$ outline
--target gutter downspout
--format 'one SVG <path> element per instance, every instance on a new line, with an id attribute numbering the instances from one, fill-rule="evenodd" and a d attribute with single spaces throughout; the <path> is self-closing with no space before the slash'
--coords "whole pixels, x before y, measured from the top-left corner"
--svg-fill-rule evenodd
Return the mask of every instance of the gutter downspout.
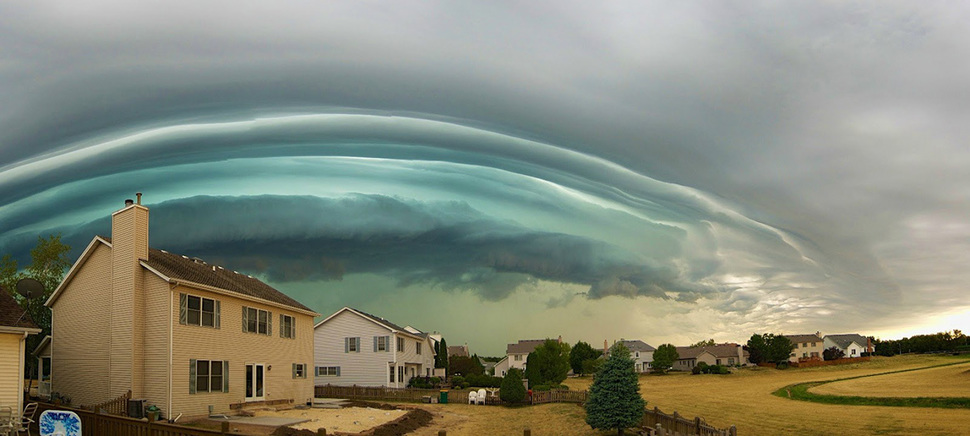
<path id="1" fill-rule="evenodd" d="M 19 365 L 20 371 L 19 370 L 20 385 L 18 391 L 18 400 L 20 405 L 24 405 L 23 398 L 24 394 L 23 389 L 23 375 L 25 367 L 25 361 L 26 341 L 29 335 L 27 332 L 23 332 L 23 337 L 20 341 L 19 352 L 20 350 L 20 367 Z"/>

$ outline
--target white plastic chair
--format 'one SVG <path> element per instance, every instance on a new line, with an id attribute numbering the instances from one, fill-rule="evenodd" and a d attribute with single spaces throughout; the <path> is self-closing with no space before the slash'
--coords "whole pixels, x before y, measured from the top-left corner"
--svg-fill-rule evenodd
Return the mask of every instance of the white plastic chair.
<path id="1" fill-rule="evenodd" d="M 482 405 L 486 404 L 486 398 L 487 394 L 485 389 L 479 389 L 477 392 L 477 404 L 481 404 Z"/>
<path id="2" fill-rule="evenodd" d="M 476 391 L 470 391 L 468 395 L 468 404 L 476 404 L 477 400 L 477 395 L 478 395 Z"/>

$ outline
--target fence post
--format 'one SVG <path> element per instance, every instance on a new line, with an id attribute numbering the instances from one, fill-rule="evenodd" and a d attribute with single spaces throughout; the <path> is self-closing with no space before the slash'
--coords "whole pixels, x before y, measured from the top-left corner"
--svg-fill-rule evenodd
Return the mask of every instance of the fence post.
<path id="1" fill-rule="evenodd" d="M 696 434 L 700 434 L 701 432 L 701 421 L 700 417 L 695 417 L 694 422 L 694 430 Z"/>
<path id="2" fill-rule="evenodd" d="M 326 436 L 327 433 L 326 428 L 318 428 L 317 432 L 317 436 Z"/>
<path id="3" fill-rule="evenodd" d="M 735 426 L 733 425 L 729 428 L 730 436 L 737 436 L 737 431 Z"/>
<path id="4" fill-rule="evenodd" d="M 446 436 L 447 434 L 446 430 L 439 430 L 438 435 L 439 436 Z"/>
<path id="5" fill-rule="evenodd" d="M 666 436 L 666 434 L 665 430 L 659 422 L 656 425 L 656 432 L 657 436 Z"/>
<path id="6" fill-rule="evenodd" d="M 523 432 L 523 436 L 531 436 L 531 429 L 527 428 L 525 428 Z"/>

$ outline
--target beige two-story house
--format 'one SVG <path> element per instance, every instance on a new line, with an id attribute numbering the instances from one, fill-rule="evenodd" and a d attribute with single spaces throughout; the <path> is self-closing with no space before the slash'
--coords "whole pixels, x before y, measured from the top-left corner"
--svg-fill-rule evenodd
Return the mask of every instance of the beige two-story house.
<path id="1" fill-rule="evenodd" d="M 794 347 L 789 358 L 789 362 L 801 362 L 819 360 L 823 360 L 824 342 L 818 331 L 816 334 L 807 334 L 783 335 L 791 341 Z"/>
<path id="2" fill-rule="evenodd" d="M 164 416 L 193 416 L 226 412 L 250 403 L 306 403 L 313 400 L 313 381 L 308 372 L 313 360 L 313 318 L 317 313 L 258 279 L 192 258 L 149 247 L 149 209 L 141 205 L 140 196 L 137 204 L 128 199 L 124 208 L 112 214 L 112 238 L 95 236 L 46 303 L 52 312 L 51 369 L 50 390 L 71 398 L 74 405 L 90 405 L 116 398 L 130 390 L 133 398 L 142 398 L 161 409 Z"/>
<path id="3" fill-rule="evenodd" d="M 0 406 L 6 406 L 11 408 L 13 413 L 19 413 L 23 406 L 24 394 L 24 377 L 26 342 L 28 335 L 37 334 L 41 332 L 26 312 L 4 288 L 0 287 Z"/>

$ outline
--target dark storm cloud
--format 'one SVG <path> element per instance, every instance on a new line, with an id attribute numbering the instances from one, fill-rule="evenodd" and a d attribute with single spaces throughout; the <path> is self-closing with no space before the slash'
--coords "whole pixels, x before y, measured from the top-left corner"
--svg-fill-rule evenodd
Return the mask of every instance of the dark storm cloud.
<path id="1" fill-rule="evenodd" d="M 728 289 L 717 310 L 832 322 L 833 314 L 873 308 L 860 319 L 876 321 L 901 307 L 922 314 L 953 306 L 968 279 L 963 253 L 970 251 L 970 189 L 967 108 L 970 44 L 965 24 L 970 13 L 964 3 L 890 2 L 870 3 L 609 3 L 319 2 L 285 6 L 252 2 L 206 5 L 9 2 L 0 5 L 0 244 L 29 244 L 39 231 L 104 215 L 105 203 L 148 185 L 159 198 L 176 199 L 218 190 L 230 196 L 254 193 L 227 189 L 243 181 L 221 173 L 225 160 L 345 156 L 387 159 L 388 167 L 409 160 L 455 164 L 419 180 L 368 168 L 371 185 L 356 178 L 353 190 L 315 194 L 336 199 L 349 192 L 376 194 L 407 188 L 402 201 L 433 205 L 445 191 L 489 217 L 522 216 L 515 239 L 451 241 L 494 256 L 448 268 L 394 273 L 400 283 L 490 283 L 489 298 L 501 298 L 523 283 L 546 276 L 589 285 L 589 295 L 654 295 L 674 288 L 684 300 Z M 548 253 L 559 244 L 591 259 L 617 254 L 603 247 L 619 247 L 633 254 L 595 268 L 554 256 L 547 265 L 530 247 Z M 266 173 L 247 168 L 254 179 L 280 182 L 279 173 L 299 169 L 275 161 Z M 159 174 L 180 165 L 198 165 L 179 185 Z M 545 231 L 560 205 L 544 199 L 566 189 L 558 231 Z M 333 277 L 349 263 L 320 259 L 321 276 Z M 467 176 L 486 168 L 512 173 L 514 178 Z M 287 273 L 280 264 L 276 277 L 311 275 L 299 267 Z M 526 180 L 550 184 L 510 193 Z M 321 116 L 314 122 L 294 122 L 293 115 Z M 574 267 L 582 282 L 560 269 Z M 301 194 L 299 184 L 283 194 Z M 380 223 L 397 232 L 394 220 Z"/>
<path id="2" fill-rule="evenodd" d="M 488 300 L 502 300 L 522 284 L 536 279 L 590 286 L 588 296 L 595 299 L 613 295 L 632 297 L 644 296 L 690 300 L 720 291 L 714 287 L 690 283 L 675 264 L 647 264 L 637 255 L 602 242 L 576 236 L 528 229 L 515 223 L 495 220 L 461 203 L 424 203 L 374 195 L 361 195 L 339 199 L 271 196 L 231 198 L 202 196 L 162 203 L 152 207 L 152 245 L 251 274 L 259 274 L 278 284 L 295 281 L 340 280 L 346 274 L 376 273 L 397 278 L 401 287 L 424 283 L 449 290 L 472 290 Z M 87 234 L 110 235 L 110 224 L 104 219 L 78 227 L 63 229 L 65 241 L 83 248 Z M 29 249 L 31 241 L 21 241 L 20 248 Z"/>

